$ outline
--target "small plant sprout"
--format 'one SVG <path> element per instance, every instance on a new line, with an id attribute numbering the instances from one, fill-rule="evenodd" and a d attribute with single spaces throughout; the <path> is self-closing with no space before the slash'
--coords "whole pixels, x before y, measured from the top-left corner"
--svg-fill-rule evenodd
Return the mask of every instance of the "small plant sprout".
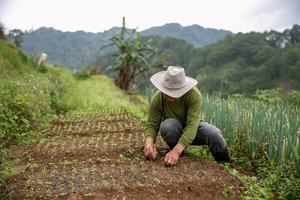
<path id="1" fill-rule="evenodd" d="M 233 190 L 233 186 L 229 186 L 227 184 L 224 188 L 224 190 L 222 192 L 223 197 L 227 199 L 228 198 L 232 195 Z"/>

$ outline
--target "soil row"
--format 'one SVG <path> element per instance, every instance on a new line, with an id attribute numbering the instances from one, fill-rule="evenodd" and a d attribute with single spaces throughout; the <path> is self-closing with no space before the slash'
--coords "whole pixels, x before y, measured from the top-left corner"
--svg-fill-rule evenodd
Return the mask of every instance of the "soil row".
<path id="1" fill-rule="evenodd" d="M 9 186 L 14 192 L 12 199 L 125 199 L 224 199 L 224 190 L 230 192 L 226 199 L 238 199 L 242 185 L 236 178 L 227 173 L 222 166 L 206 160 L 201 160 L 187 156 L 183 156 L 175 167 L 164 167 L 163 162 L 164 156 L 168 149 L 159 136 L 156 146 L 159 152 L 158 157 L 154 162 L 145 159 L 142 152 L 145 123 L 137 119 L 128 113 L 114 111 L 106 113 L 91 113 L 92 117 L 83 113 L 71 115 L 54 122 L 48 132 L 45 138 L 25 148 L 14 149 L 11 154 L 21 172 L 9 182 Z"/>

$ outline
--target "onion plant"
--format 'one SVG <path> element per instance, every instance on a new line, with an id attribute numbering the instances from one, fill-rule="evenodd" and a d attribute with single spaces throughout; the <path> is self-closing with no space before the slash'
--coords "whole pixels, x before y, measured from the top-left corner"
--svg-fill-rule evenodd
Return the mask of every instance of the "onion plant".
<path id="1" fill-rule="evenodd" d="M 281 104 L 268 104 L 256 100 L 244 98 L 236 98 L 232 97 L 225 99 L 221 98 L 217 95 L 207 95 L 203 95 L 202 113 L 205 120 L 214 124 L 223 131 L 225 137 L 229 145 L 231 145 L 241 153 L 247 153 L 251 159 L 259 158 L 263 156 L 268 158 L 273 163 L 287 163 L 291 161 L 295 163 L 298 175 L 300 175 L 300 163 L 299 159 L 300 153 L 300 141 L 299 137 L 300 131 L 299 120 L 300 116 L 299 107 Z"/>

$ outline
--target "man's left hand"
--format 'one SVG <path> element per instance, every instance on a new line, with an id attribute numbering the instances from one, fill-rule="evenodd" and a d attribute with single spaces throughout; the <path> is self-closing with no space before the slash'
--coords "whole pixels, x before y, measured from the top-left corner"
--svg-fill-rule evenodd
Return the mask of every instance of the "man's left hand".
<path id="1" fill-rule="evenodd" d="M 178 162 L 181 154 L 184 149 L 184 148 L 181 144 L 177 144 L 171 151 L 166 154 L 164 161 L 164 165 L 168 167 L 171 166 L 176 165 Z"/>

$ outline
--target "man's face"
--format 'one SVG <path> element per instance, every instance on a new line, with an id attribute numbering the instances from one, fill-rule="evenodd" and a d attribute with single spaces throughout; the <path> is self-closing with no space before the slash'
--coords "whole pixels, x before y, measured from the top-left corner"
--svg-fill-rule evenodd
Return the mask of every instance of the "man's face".
<path id="1" fill-rule="evenodd" d="M 169 96 L 165 94 L 164 95 L 167 100 L 167 101 L 171 102 L 175 102 L 180 98 L 174 98 Z"/>

